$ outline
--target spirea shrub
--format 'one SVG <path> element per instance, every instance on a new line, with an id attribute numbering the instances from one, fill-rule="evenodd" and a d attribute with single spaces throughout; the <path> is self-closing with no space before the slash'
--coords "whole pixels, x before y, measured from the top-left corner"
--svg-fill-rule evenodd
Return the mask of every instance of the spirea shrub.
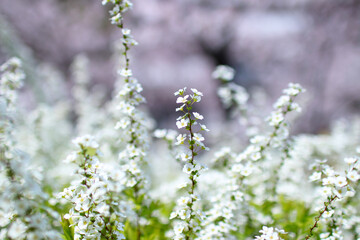
<path id="1" fill-rule="evenodd" d="M 0 97 L 0 239 L 12 240 L 59 239 L 73 240 L 94 239 L 102 240 L 129 239 L 133 240 L 148 239 L 204 240 L 239 239 L 275 240 L 300 239 L 353 240 L 360 239 L 359 193 L 360 165 L 359 131 L 360 121 L 355 119 L 351 125 L 338 122 L 327 135 L 292 135 L 290 127 L 294 119 L 301 111 L 299 100 L 305 91 L 299 84 L 289 83 L 273 106 L 273 110 L 263 118 L 263 109 L 257 110 L 245 88 L 233 82 L 235 70 L 228 66 L 218 66 L 213 73 L 213 78 L 219 83 L 217 94 L 228 115 L 223 131 L 214 136 L 205 124 L 208 119 L 195 109 L 204 96 L 201 90 L 185 87 L 175 92 L 174 100 L 178 117 L 174 122 L 174 129 L 154 129 L 154 121 L 145 110 L 146 101 L 142 94 L 143 89 L 131 68 L 129 51 L 138 44 L 124 22 L 126 12 L 132 10 L 131 0 L 103 0 L 101 4 L 110 6 L 110 22 L 121 30 L 121 56 L 112 100 L 103 103 L 103 95 L 90 92 L 87 60 L 85 56 L 75 58 L 72 68 L 74 83 L 72 90 L 73 97 L 71 102 L 66 100 L 40 105 L 29 113 L 17 105 L 18 91 L 26 77 L 22 69 L 22 61 L 18 58 L 13 58 L 1 65 Z M 243 141 L 239 135 L 238 128 L 245 128 Z M 54 88 L 60 86 L 59 81 L 53 80 Z"/>

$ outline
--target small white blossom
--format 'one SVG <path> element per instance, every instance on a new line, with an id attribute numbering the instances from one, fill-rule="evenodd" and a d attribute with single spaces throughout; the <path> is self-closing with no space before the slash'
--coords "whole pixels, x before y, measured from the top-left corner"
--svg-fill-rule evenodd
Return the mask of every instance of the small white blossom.
<path id="1" fill-rule="evenodd" d="M 187 95 L 183 97 L 178 97 L 176 101 L 176 103 L 186 103 L 189 96 L 190 95 Z"/>
<path id="2" fill-rule="evenodd" d="M 183 95 L 186 90 L 186 87 L 182 88 L 184 89 L 180 89 L 174 93 L 175 96 L 182 95 Z"/>
<path id="3" fill-rule="evenodd" d="M 352 170 L 348 172 L 347 177 L 348 179 L 354 182 L 358 181 L 360 178 L 360 176 L 358 172 L 354 170 Z"/>
<path id="4" fill-rule="evenodd" d="M 177 138 L 176 137 L 177 141 L 175 144 L 177 145 L 184 144 L 184 142 L 186 139 L 186 134 L 179 134 Z"/>
<path id="5" fill-rule="evenodd" d="M 347 157 L 349 158 L 344 158 L 344 162 L 350 165 L 355 163 L 357 160 L 357 158 L 353 157 Z"/>
<path id="6" fill-rule="evenodd" d="M 202 115 L 196 112 L 193 112 L 193 114 L 196 119 L 203 120 L 204 118 Z"/>
<path id="7" fill-rule="evenodd" d="M 199 133 L 194 133 L 193 139 L 197 142 L 199 143 L 205 140 L 203 136 Z"/>
<path id="8" fill-rule="evenodd" d="M 132 75 L 132 70 L 130 69 L 122 69 L 117 73 L 120 75 L 127 78 L 127 77 L 131 77 Z"/>
<path id="9" fill-rule="evenodd" d="M 335 178 L 334 181 L 335 185 L 338 187 L 343 187 L 347 185 L 347 182 L 346 177 L 340 176 L 339 176 Z"/>
<path id="10" fill-rule="evenodd" d="M 188 125 L 189 121 L 188 119 L 182 119 L 178 121 L 177 120 L 176 124 L 179 129 L 186 127 Z"/>

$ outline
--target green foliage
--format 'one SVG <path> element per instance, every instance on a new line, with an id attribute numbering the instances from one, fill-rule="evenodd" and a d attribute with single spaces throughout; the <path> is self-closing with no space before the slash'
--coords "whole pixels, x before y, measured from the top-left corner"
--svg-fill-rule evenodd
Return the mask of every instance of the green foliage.
<path id="1" fill-rule="evenodd" d="M 69 225 L 73 224 L 69 221 L 70 220 L 64 219 L 63 215 L 61 218 L 61 223 L 60 221 L 63 231 L 62 239 L 63 238 L 65 240 L 73 240 L 74 238 L 74 227 Z"/>

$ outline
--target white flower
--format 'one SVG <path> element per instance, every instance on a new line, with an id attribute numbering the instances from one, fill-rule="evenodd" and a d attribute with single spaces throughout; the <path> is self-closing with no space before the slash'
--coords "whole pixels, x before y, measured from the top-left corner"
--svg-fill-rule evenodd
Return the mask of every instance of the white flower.
<path id="1" fill-rule="evenodd" d="M 164 138 L 166 136 L 167 130 L 165 129 L 156 129 L 153 134 L 155 136 L 153 137 L 160 138 Z"/>
<path id="2" fill-rule="evenodd" d="M 357 160 L 357 158 L 353 157 L 347 157 L 349 158 L 344 158 L 344 162 L 350 165 L 356 162 Z"/>
<path id="3" fill-rule="evenodd" d="M 196 112 L 193 112 L 193 114 L 196 119 L 203 120 L 204 118 L 202 115 Z"/>
<path id="4" fill-rule="evenodd" d="M 325 218 L 329 218 L 333 215 L 334 211 L 335 210 L 331 210 L 329 211 L 325 211 L 322 216 Z"/>
<path id="5" fill-rule="evenodd" d="M 183 105 L 177 108 L 176 107 L 176 112 L 180 111 L 184 111 L 184 107 L 186 106 L 184 103 Z"/>
<path id="6" fill-rule="evenodd" d="M 96 206 L 95 211 L 96 211 L 102 215 L 105 216 L 109 216 L 110 211 L 108 210 L 110 210 L 110 206 L 105 203 L 106 202 L 101 202 L 100 204 Z M 105 191 L 104 193 L 106 193 Z"/>
<path id="7" fill-rule="evenodd" d="M 178 121 L 177 120 L 176 124 L 179 129 L 186 127 L 188 125 L 189 121 L 188 119 L 182 119 Z"/>
<path id="8" fill-rule="evenodd" d="M 231 169 L 233 172 L 239 172 L 245 167 L 241 164 L 234 164 Z"/>
<path id="9" fill-rule="evenodd" d="M 357 171 L 353 170 L 351 171 L 349 171 L 347 175 L 347 178 L 350 180 L 355 182 L 356 181 L 360 179 L 360 176 Z"/>
<path id="10" fill-rule="evenodd" d="M 332 188 L 330 187 L 323 187 L 320 189 L 320 193 L 324 196 L 330 196 L 332 193 Z"/>
<path id="11" fill-rule="evenodd" d="M 126 77 L 131 77 L 132 75 L 132 70 L 130 69 L 122 69 L 118 71 L 118 74 L 122 76 L 128 78 Z"/>
<path id="12" fill-rule="evenodd" d="M 320 236 L 320 239 L 324 239 L 328 237 L 329 237 L 330 233 L 328 232 L 324 233 L 322 233 L 318 236 Z"/>
<path id="13" fill-rule="evenodd" d="M 109 0 L 102 0 L 102 5 L 105 5 L 111 1 Z"/>
<path id="14" fill-rule="evenodd" d="M 66 163 L 72 163 L 76 162 L 76 161 L 79 157 L 79 155 L 75 152 L 73 152 L 69 154 L 64 161 Z"/>
<path id="15" fill-rule="evenodd" d="M 294 111 L 301 112 L 302 110 L 298 103 L 291 103 L 290 107 L 288 108 L 292 111 Z"/>
<path id="16" fill-rule="evenodd" d="M 192 99 L 196 102 L 200 102 L 201 100 L 201 96 L 203 96 L 203 93 L 199 92 L 197 89 L 191 88 L 191 89 L 194 94 L 192 97 Z"/>
<path id="17" fill-rule="evenodd" d="M 255 153 L 251 153 L 250 156 L 251 160 L 256 161 L 260 159 L 261 159 L 262 156 L 260 152 L 253 152 Z"/>
<path id="18" fill-rule="evenodd" d="M 117 13 L 117 14 L 111 17 L 111 24 L 119 24 L 121 19 L 122 19 L 122 15 L 119 13 Z"/>
<path id="19" fill-rule="evenodd" d="M 335 182 L 335 178 L 333 177 L 329 177 L 322 179 L 322 185 L 330 185 L 334 183 Z"/>
<path id="20" fill-rule="evenodd" d="M 199 133 L 194 133 L 193 139 L 197 142 L 200 143 L 205 140 L 203 136 Z"/>
<path id="21" fill-rule="evenodd" d="M 176 101 L 176 103 L 186 103 L 187 101 L 187 97 L 188 99 L 189 95 L 187 95 L 183 97 L 178 97 Z"/>
<path id="22" fill-rule="evenodd" d="M 191 88 L 191 90 L 195 95 L 199 96 L 203 96 L 203 93 L 194 88 Z"/>
<path id="23" fill-rule="evenodd" d="M 331 167 L 327 166 L 324 170 L 324 174 L 328 176 L 329 177 L 331 177 L 335 175 L 335 172 Z"/>
<path id="24" fill-rule="evenodd" d="M 185 153 L 181 153 L 179 156 L 180 160 L 181 160 L 185 162 L 191 159 L 191 156 L 190 155 Z"/>
<path id="25" fill-rule="evenodd" d="M 183 170 L 184 173 L 189 174 L 194 170 L 194 166 L 192 164 L 188 163 L 184 165 Z"/>
<path id="26" fill-rule="evenodd" d="M 77 225 L 78 226 L 80 230 L 84 230 L 88 227 L 89 223 L 89 220 L 85 218 L 81 218 Z"/>
<path id="27" fill-rule="evenodd" d="M 126 35 L 127 36 L 131 34 L 131 30 L 126 28 L 122 29 L 123 36 L 124 35 Z"/>
<path id="28" fill-rule="evenodd" d="M 314 172 L 309 178 L 309 179 L 311 182 L 321 179 L 321 172 Z"/>
<path id="29" fill-rule="evenodd" d="M 244 176 L 249 176 L 253 171 L 253 167 L 249 166 L 244 167 L 242 170 L 241 168 L 240 174 Z"/>
<path id="30" fill-rule="evenodd" d="M 130 120 L 128 119 L 122 119 L 116 123 L 115 128 L 116 129 L 121 129 L 119 128 L 123 129 L 126 129 L 130 124 Z"/>
<path id="31" fill-rule="evenodd" d="M 340 176 L 339 176 L 335 178 L 334 181 L 335 185 L 338 187 L 343 187 L 347 185 L 347 182 L 346 177 Z"/>
<path id="32" fill-rule="evenodd" d="M 256 236 L 255 239 L 260 240 L 281 240 L 279 233 L 282 234 L 286 234 L 286 232 L 282 230 L 280 230 L 276 228 L 275 229 L 271 227 L 269 228 L 265 226 L 264 225 L 262 230 L 259 232 L 263 234 L 260 236 Z"/>
<path id="33" fill-rule="evenodd" d="M 305 92 L 305 89 L 299 84 L 289 83 L 288 88 L 282 91 L 286 94 L 291 96 L 295 96 L 302 92 Z"/>
<path id="34" fill-rule="evenodd" d="M 178 199 L 177 202 L 179 206 L 183 206 L 187 205 L 190 201 L 191 199 L 188 197 L 182 197 Z"/>
<path id="35" fill-rule="evenodd" d="M 201 128 L 201 130 L 203 130 L 207 132 L 211 131 L 206 127 L 207 126 L 203 124 L 199 124 Z"/>
<path id="36" fill-rule="evenodd" d="M 179 215 L 175 212 L 172 212 L 170 215 L 170 219 L 173 219 L 177 217 Z"/>
<path id="37" fill-rule="evenodd" d="M 180 184 L 176 187 L 179 189 L 181 189 L 187 187 L 189 183 L 185 182 Z"/>
<path id="38" fill-rule="evenodd" d="M 139 167 L 136 162 L 137 161 L 131 160 L 129 163 L 129 169 L 128 169 L 131 173 L 135 175 L 136 174 L 140 173 L 141 171 Z"/>
<path id="39" fill-rule="evenodd" d="M 96 142 L 94 137 L 90 135 L 84 135 L 86 136 L 78 137 L 75 139 L 73 141 L 74 144 L 79 146 L 87 150 L 87 154 L 92 155 L 94 155 L 95 154 L 97 149 L 99 148 L 99 144 Z"/>
<path id="40" fill-rule="evenodd" d="M 278 126 L 283 120 L 284 122 L 284 115 L 280 112 L 275 112 L 277 113 L 272 113 L 272 114 L 269 118 L 268 120 L 270 125 L 273 126 Z"/>
<path id="41" fill-rule="evenodd" d="M 180 235 L 178 234 L 182 233 L 185 228 L 184 222 L 183 224 L 182 222 L 177 224 L 176 225 L 174 229 L 176 235 Z"/>
<path id="42" fill-rule="evenodd" d="M 257 135 L 252 138 L 250 140 L 251 143 L 259 145 L 260 144 L 264 143 L 266 141 L 266 137 L 265 137 L 261 135 Z"/>
<path id="43" fill-rule="evenodd" d="M 186 87 L 182 88 L 184 89 L 180 89 L 174 93 L 175 96 L 182 95 L 183 95 L 186 90 Z"/>
<path id="44" fill-rule="evenodd" d="M 178 145 L 183 144 L 186 139 L 186 134 L 179 134 L 177 138 L 176 137 L 177 141 L 175 144 Z"/>
<path id="45" fill-rule="evenodd" d="M 275 108 L 279 109 L 287 105 L 290 101 L 290 96 L 286 95 L 284 95 L 282 96 L 278 99 L 274 105 L 274 109 Z"/>
<path id="46" fill-rule="evenodd" d="M 24 223 L 19 220 L 17 220 L 11 224 L 8 231 L 8 234 L 11 239 L 21 239 L 25 236 L 22 234 L 24 234 L 27 228 Z"/>

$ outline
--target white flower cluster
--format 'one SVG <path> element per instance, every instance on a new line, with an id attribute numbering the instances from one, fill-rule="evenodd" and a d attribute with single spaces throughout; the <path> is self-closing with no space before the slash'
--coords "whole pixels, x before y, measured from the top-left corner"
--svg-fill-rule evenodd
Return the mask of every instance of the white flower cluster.
<path id="1" fill-rule="evenodd" d="M 200 150 L 208 150 L 208 149 L 203 142 L 205 140 L 200 131 L 209 131 L 204 124 L 199 123 L 199 120 L 203 120 L 203 116 L 196 112 L 192 112 L 193 104 L 201 101 L 202 93 L 195 89 L 191 89 L 192 94 L 188 95 L 185 94 L 186 87 L 175 92 L 175 96 L 178 96 L 176 102 L 182 105 L 175 110 L 185 113 L 178 118 L 176 124 L 179 129 L 184 128 L 189 132 L 186 134 L 178 134 L 176 145 L 185 144 L 185 140 L 188 144 L 189 153 L 180 153 L 179 159 L 180 159 L 185 163 L 183 167 L 183 172 L 188 174 L 188 181 L 182 186 L 188 190 L 188 196 L 178 199 L 176 207 L 171 214 L 170 219 L 176 218 L 180 221 L 175 222 L 174 231 L 174 239 L 180 240 L 181 239 L 193 239 L 198 236 L 199 227 L 203 219 L 204 215 L 198 205 L 199 197 L 195 192 L 197 181 L 202 171 L 206 169 L 204 165 L 196 161 L 195 158 L 198 154 Z M 195 132 L 195 126 L 198 125 L 198 130 Z"/>
<path id="2" fill-rule="evenodd" d="M 123 25 L 123 18 L 122 13 L 126 11 L 132 7 L 132 3 L 126 0 L 124 1 L 103 1 L 103 4 L 110 2 L 114 4 L 114 8 L 110 13 L 112 16 L 112 22 L 122 29 L 123 36 L 122 41 L 124 48 L 124 53 L 126 66 L 118 71 L 119 76 L 123 77 L 125 82 L 122 86 L 117 95 L 119 101 L 116 104 L 121 113 L 120 120 L 116 123 L 115 128 L 122 130 L 122 135 L 127 136 L 123 139 L 128 143 L 124 150 L 119 153 L 119 160 L 123 165 L 123 169 L 128 177 L 124 179 L 124 184 L 128 187 L 134 187 L 136 184 L 139 189 L 144 188 L 145 179 L 141 170 L 141 166 L 148 147 L 147 140 L 148 136 L 148 132 L 144 122 L 145 117 L 143 113 L 137 109 L 138 105 L 145 102 L 145 98 L 141 94 L 143 88 L 136 78 L 133 77 L 133 73 L 129 67 L 128 51 L 130 46 L 136 42 L 131 35 L 129 29 L 125 29 Z"/>
<path id="3" fill-rule="evenodd" d="M 269 125 L 273 127 L 273 131 L 267 135 L 256 135 L 250 139 L 250 143 L 246 149 L 235 158 L 236 164 L 232 166 L 232 171 L 235 173 L 240 173 L 240 176 L 247 176 L 251 174 L 254 168 L 252 162 L 255 162 L 264 159 L 265 155 L 265 150 L 271 146 L 275 148 L 284 145 L 285 149 L 288 147 L 286 141 L 288 134 L 287 124 L 285 123 L 285 119 L 286 115 L 292 111 L 300 109 L 297 103 L 294 102 L 295 97 L 305 90 L 299 85 L 290 83 L 289 88 L 284 90 L 284 95 L 279 98 L 275 105 L 274 104 L 275 109 L 270 115 L 267 119 Z M 246 163 L 244 162 L 249 161 Z"/>
<path id="4" fill-rule="evenodd" d="M 1 85 L 0 86 L 0 94 L 2 99 L 5 100 L 7 105 L 8 111 L 10 111 L 14 109 L 14 104 L 16 101 L 17 93 L 16 95 L 16 90 L 22 86 L 23 82 L 22 82 L 25 77 L 24 73 L 21 69 L 22 64 L 20 59 L 15 57 L 10 59 L 2 65 L 1 64 L 0 71 L 1 75 L 2 73 L 0 80 Z"/>
<path id="5" fill-rule="evenodd" d="M 355 189 L 351 186 L 356 183 L 357 183 L 360 178 L 359 169 L 360 171 L 360 166 L 359 161 L 357 157 L 348 157 L 343 160 L 348 164 L 349 168 L 345 174 L 341 174 L 335 171 L 333 168 L 326 164 L 326 160 L 317 160 L 311 167 L 315 170 L 309 178 L 310 181 L 315 182 L 320 182 L 322 186 L 320 190 L 321 195 L 326 199 L 332 196 L 336 196 L 338 199 L 342 199 L 344 197 L 351 197 L 355 195 Z"/>
<path id="6" fill-rule="evenodd" d="M 274 107 L 276 109 L 267 120 L 271 126 L 277 127 L 281 125 L 283 123 L 285 114 L 292 111 L 296 111 L 300 112 L 302 110 L 301 109 L 298 104 L 294 102 L 295 97 L 299 94 L 305 91 L 299 84 L 289 83 L 289 84 L 288 88 L 283 90 L 284 95 L 283 95 L 275 102 Z"/>
<path id="7" fill-rule="evenodd" d="M 278 229 L 276 228 L 263 226 L 262 230 L 258 231 L 263 234 L 261 236 L 257 236 L 256 235 L 255 240 L 282 240 L 281 235 L 286 235 L 286 232 L 283 230 Z"/>
<path id="8" fill-rule="evenodd" d="M 321 220 L 330 225 L 331 225 L 331 232 L 324 232 L 320 237 L 327 240 L 338 239 L 343 239 L 342 233 L 342 229 L 349 229 L 353 227 L 356 227 L 360 220 L 356 220 L 353 216 L 347 216 L 350 211 L 349 207 L 351 200 L 356 194 L 355 187 L 360 178 L 360 164 L 358 156 L 344 158 L 344 162 L 348 165 L 348 169 L 345 172 L 345 174 L 340 174 L 327 164 L 326 165 L 327 160 L 315 160 L 317 161 L 310 167 L 315 170 L 309 178 L 310 182 L 318 182 L 323 186 L 319 189 L 320 197 L 318 203 L 315 207 L 315 210 L 320 212 L 318 219 L 315 223 L 317 226 L 317 221 Z M 350 217 L 350 219 L 346 219 L 346 217 Z"/>
<path id="9" fill-rule="evenodd" d="M 106 5 L 106 4 L 110 3 L 114 5 L 113 9 L 110 12 L 111 17 L 110 19 L 111 23 L 117 25 L 122 25 L 123 23 L 123 13 L 124 13 L 130 9 L 131 9 L 133 5 L 131 1 L 127 0 L 102 0 L 102 5 Z"/>
<path id="10" fill-rule="evenodd" d="M 120 0 L 122 1 L 114 0 L 102 0 L 102 4 L 105 5 L 109 3 L 114 4 L 113 8 L 110 12 L 111 17 L 110 19 L 111 23 L 118 26 L 118 27 L 122 29 L 123 38 L 122 40 L 124 44 L 126 44 L 125 48 L 129 48 L 129 46 L 138 44 L 136 40 L 132 37 L 130 29 L 124 28 L 123 23 L 123 14 L 133 7 L 133 3 L 129 0 Z M 131 70 L 127 69 L 124 69 L 120 71 L 122 76 L 123 75 L 127 77 L 132 75 Z"/>
<path id="11" fill-rule="evenodd" d="M 74 181 L 70 187 L 64 189 L 57 197 L 63 198 L 71 202 L 73 206 L 64 218 L 69 220 L 74 229 L 74 239 L 98 239 L 102 238 L 109 239 L 125 239 L 123 232 L 123 225 L 122 220 L 124 216 L 120 206 L 119 199 L 115 196 L 120 193 L 122 189 L 120 184 L 113 181 L 118 181 L 121 179 L 110 179 L 99 160 L 99 145 L 92 136 L 88 135 L 76 138 L 73 142 L 76 146 L 77 150 L 73 152 L 67 157 L 66 161 L 78 164 L 77 174 L 80 176 L 80 179 Z"/>
<path id="12" fill-rule="evenodd" d="M 233 218 L 236 212 L 237 217 L 239 218 L 241 210 L 245 211 L 249 211 L 250 205 L 243 199 L 250 199 L 246 193 L 246 179 L 255 172 L 260 170 L 262 167 L 255 164 L 266 157 L 265 152 L 269 147 L 278 147 L 284 145 L 284 149 L 289 147 L 285 144 L 288 133 L 287 127 L 284 121 L 287 114 L 292 111 L 299 108 L 293 108 L 290 106 L 296 106 L 294 99 L 303 89 L 297 84 L 290 84 L 288 89 L 284 89 L 284 95 L 278 99 L 284 99 L 284 96 L 289 96 L 288 101 L 278 100 L 274 111 L 270 116 L 281 115 L 281 120 L 274 124 L 271 120 L 269 125 L 273 126 L 273 132 L 268 135 L 257 135 L 250 139 L 250 144 L 246 147 L 244 151 L 239 154 L 232 153 L 228 150 L 221 155 L 226 153 L 229 163 L 227 163 L 228 169 L 227 174 L 230 178 L 226 188 L 219 192 L 217 196 L 212 199 L 212 208 L 206 212 L 206 219 L 204 223 L 205 228 L 202 232 L 202 237 L 205 239 L 209 238 L 214 239 L 226 239 L 231 230 L 238 228 Z"/>
<path id="13" fill-rule="evenodd" d="M 246 109 L 246 105 L 249 98 L 249 95 L 245 89 L 241 86 L 234 83 L 227 83 L 229 84 L 225 84 L 219 88 L 218 89 L 217 93 L 221 100 L 225 108 L 229 108 L 234 105 L 241 111 L 245 111 Z"/>
<path id="14" fill-rule="evenodd" d="M 200 239 L 229 239 L 231 231 L 236 231 L 237 229 L 236 222 L 234 217 L 238 218 L 242 215 L 241 210 L 248 207 L 246 202 L 243 201 L 245 196 L 244 191 L 243 181 L 245 177 L 250 175 L 253 171 L 254 167 L 251 163 L 242 165 L 240 163 L 236 163 L 237 155 L 228 148 L 224 148 L 215 154 L 218 162 L 222 159 L 226 159 L 225 168 L 230 168 L 226 173 L 229 178 L 224 188 L 218 190 L 217 194 L 210 199 L 211 203 L 211 208 L 206 213 L 206 217 L 203 222 L 203 229 L 200 234 Z"/>
<path id="15" fill-rule="evenodd" d="M 49 220 L 59 216 L 46 206 L 46 202 L 48 197 L 42 190 L 39 184 L 41 177 L 39 173 L 33 170 L 28 157 L 25 153 L 17 149 L 17 144 L 15 140 L 14 125 L 15 120 L 14 115 L 16 111 L 15 106 L 15 101 L 17 97 L 16 90 L 22 85 L 22 81 L 25 76 L 21 70 L 21 61 L 14 57 L 0 67 L 2 74 L 0 82 L 0 162 L 0 239 L 20 240 L 25 239 L 61 239 L 59 234 L 54 230 Z"/>
<path id="16" fill-rule="evenodd" d="M 232 81 L 235 75 L 235 70 L 232 68 L 228 66 L 224 65 L 218 65 L 215 70 L 212 74 L 212 77 L 216 79 L 219 79 L 223 81 Z"/>
<path id="17" fill-rule="evenodd" d="M 230 231 L 236 231 L 237 229 L 234 222 L 234 213 L 237 209 L 238 212 L 242 203 L 243 205 L 243 198 L 244 194 L 238 190 L 235 195 L 231 194 L 230 189 L 220 190 L 218 194 L 211 198 L 212 208 L 206 212 L 206 217 L 202 223 L 203 229 L 201 230 L 199 239 L 203 240 L 210 239 L 226 239 L 230 237 Z"/>
<path id="18" fill-rule="evenodd" d="M 249 98 L 249 95 L 245 89 L 241 86 L 234 83 L 228 83 L 232 81 L 235 74 L 235 70 L 228 66 L 220 65 L 215 70 L 212 75 L 215 79 L 223 80 L 223 84 L 219 87 L 217 93 L 225 108 L 229 108 L 234 105 L 238 108 L 241 112 L 246 110 L 246 104 Z"/>
<path id="19" fill-rule="evenodd" d="M 220 85 L 217 90 L 217 94 L 223 106 L 227 111 L 228 116 L 232 118 L 238 118 L 239 123 L 245 126 L 247 130 L 249 135 L 253 134 L 254 126 L 256 122 L 254 117 L 250 119 L 248 115 L 249 109 L 248 103 L 249 95 L 245 88 L 231 81 L 234 75 L 235 70 L 228 66 L 221 65 L 217 67 L 213 73 L 213 77 L 220 80 Z M 224 82 L 224 78 L 229 79 Z"/>

